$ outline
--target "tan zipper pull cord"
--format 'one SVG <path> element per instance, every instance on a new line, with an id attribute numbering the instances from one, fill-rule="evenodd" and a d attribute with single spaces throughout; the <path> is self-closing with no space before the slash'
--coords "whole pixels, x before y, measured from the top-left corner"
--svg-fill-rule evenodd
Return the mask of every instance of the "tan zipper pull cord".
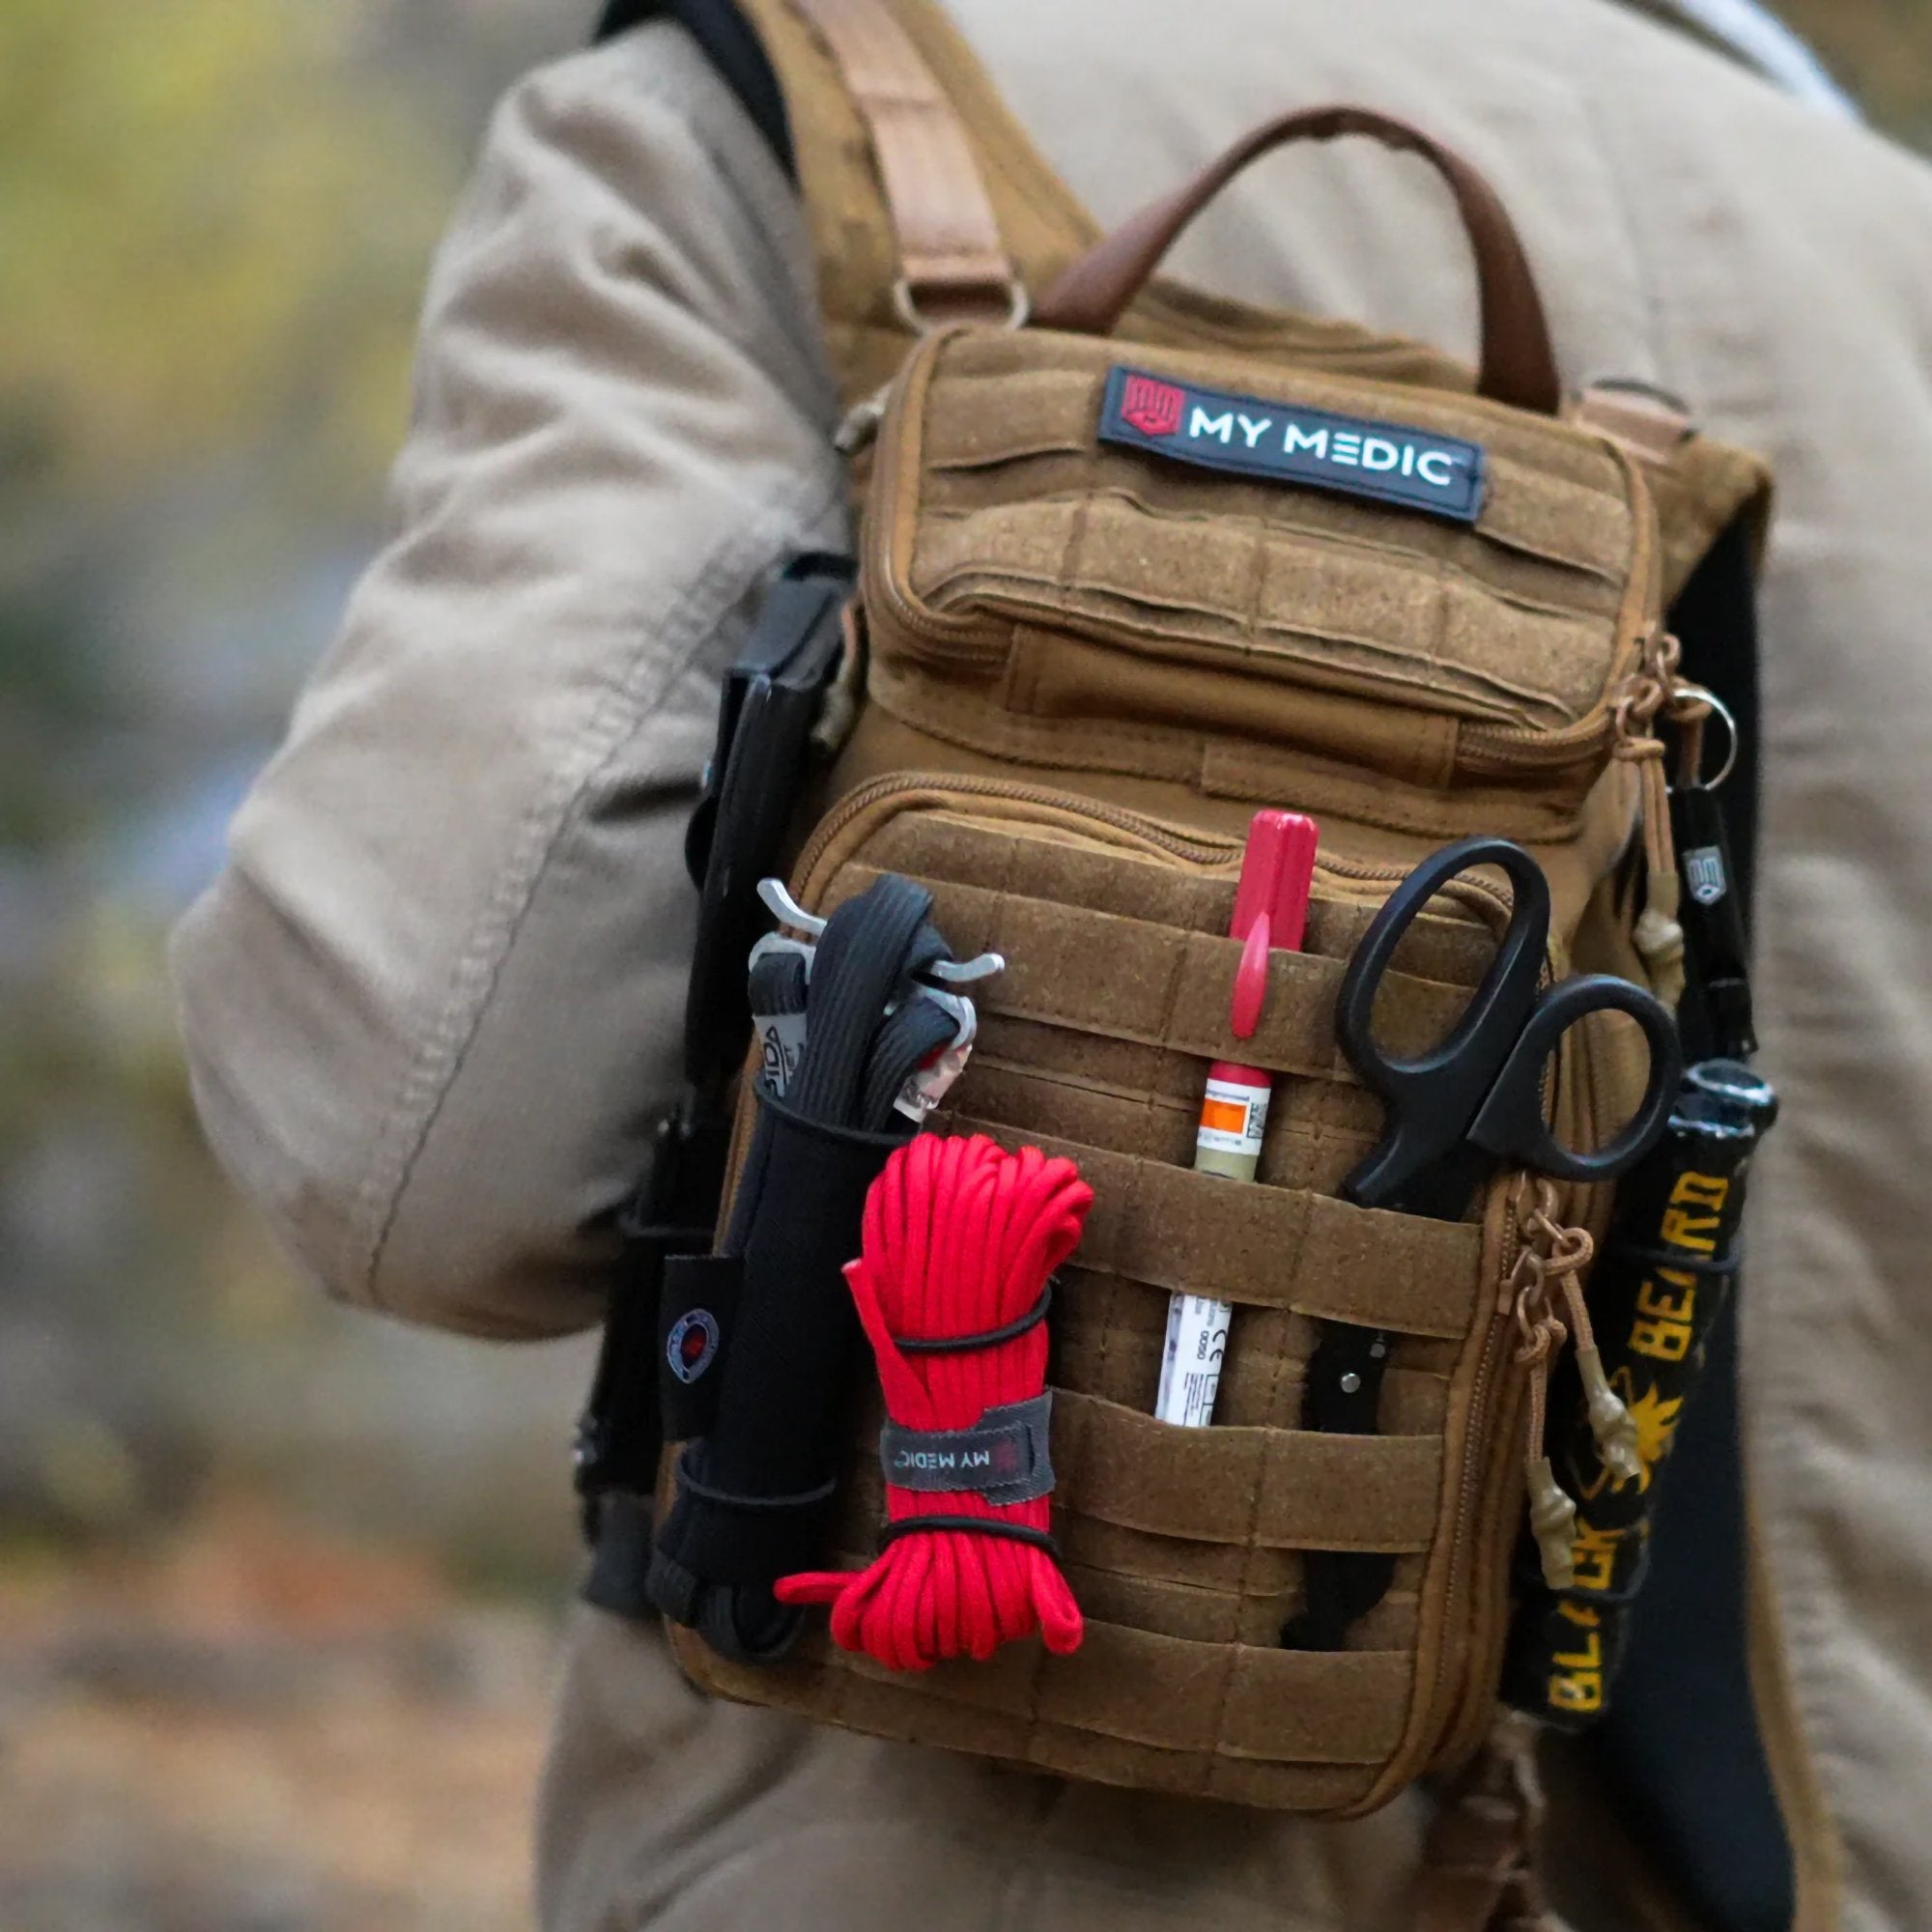
<path id="1" fill-rule="evenodd" d="M 1667 781 L 1663 770 L 1664 746 L 1656 734 L 1656 720 L 1677 698 L 1680 647 L 1676 637 L 1659 627 L 1647 635 L 1640 647 L 1639 660 L 1613 707 L 1616 759 L 1638 765 L 1640 824 L 1643 832 L 1646 869 L 1645 899 L 1633 936 L 1654 990 L 1666 1005 L 1675 1006 L 1684 988 L 1684 934 L 1676 917 L 1680 893 L 1669 816 Z"/>
<path id="2" fill-rule="evenodd" d="M 835 450 L 848 458 L 855 458 L 876 439 L 884 419 L 893 384 L 890 379 L 871 393 L 852 405 L 835 430 L 833 440 Z"/>
<path id="3" fill-rule="evenodd" d="M 1558 1196 L 1551 1182 L 1525 1175 L 1518 1189 L 1517 1219 L 1526 1237 L 1505 1286 L 1505 1306 L 1513 1313 L 1521 1338 L 1515 1360 L 1529 1370 L 1529 1398 L 1524 1463 L 1530 1530 L 1536 1542 L 1545 1583 L 1555 1592 L 1573 1585 L 1577 1507 L 1558 1482 L 1547 1451 L 1548 1371 L 1570 1332 L 1549 1304 L 1550 1279 L 1570 1280 L 1588 1264 L 1594 1245 L 1586 1229 L 1566 1227 L 1553 1217 Z M 1535 1206 L 1524 1209 L 1524 1189 L 1535 1188 Z"/>
<path id="4" fill-rule="evenodd" d="M 1637 1479 L 1643 1473 L 1636 1426 L 1627 1406 L 1609 1384 L 1595 1339 L 1581 1282 L 1581 1272 L 1590 1256 L 1590 1236 L 1582 1230 L 1568 1230 L 1581 1237 L 1584 1247 L 1582 1260 L 1563 1272 L 1561 1280 L 1576 1346 L 1576 1361 L 1586 1401 L 1587 1419 L 1601 1460 L 1617 1484 Z"/>
<path id="5" fill-rule="evenodd" d="M 810 735 L 812 745 L 828 757 L 836 757 L 842 750 L 856 723 L 860 702 L 864 694 L 867 653 L 863 606 L 856 595 L 848 601 L 841 614 L 842 648 L 838 668 L 825 692 Z"/>

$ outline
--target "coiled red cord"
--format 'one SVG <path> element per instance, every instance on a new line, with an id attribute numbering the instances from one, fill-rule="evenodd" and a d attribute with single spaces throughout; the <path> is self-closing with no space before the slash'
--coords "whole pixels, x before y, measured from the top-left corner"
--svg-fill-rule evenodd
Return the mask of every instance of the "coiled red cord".
<path id="1" fill-rule="evenodd" d="M 1043 1321 L 1006 1341 L 957 1352 L 905 1353 L 894 1339 L 939 1340 L 992 1333 L 1018 1322 L 1038 1304 L 1049 1277 L 1076 1246 L 1093 1195 L 1072 1162 L 1028 1148 L 1010 1155 L 987 1138 L 922 1135 L 893 1154 L 867 1197 L 861 1256 L 843 1270 L 874 1354 L 889 1413 L 902 1427 L 928 1432 L 971 1428 L 987 1409 L 1038 1397 L 1044 1386 L 1048 1339 Z M 1039 1630 L 1047 1650 L 1067 1654 L 1082 1641 L 1082 1614 L 1049 1549 L 974 1530 L 913 1531 L 899 1535 L 862 1572 L 804 1573 L 781 1579 L 775 1593 L 785 1604 L 831 1603 L 833 1639 L 895 1669 L 921 1669 L 960 1655 L 984 1662 L 1002 1644 Z M 925 1515 L 989 1518 L 1045 1532 L 1050 1519 L 1047 1497 L 996 1507 L 976 1492 L 911 1492 L 887 1484 L 888 1518 L 895 1524 Z"/>

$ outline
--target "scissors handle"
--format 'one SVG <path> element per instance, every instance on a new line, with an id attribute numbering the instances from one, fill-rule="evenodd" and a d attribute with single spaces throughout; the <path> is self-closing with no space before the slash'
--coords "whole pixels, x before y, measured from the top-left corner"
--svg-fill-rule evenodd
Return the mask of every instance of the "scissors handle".
<path id="1" fill-rule="evenodd" d="M 1535 1001 L 1545 961 L 1549 913 L 1548 887 L 1540 866 L 1524 848 L 1499 837 L 1470 837 L 1444 847 L 1422 862 L 1383 903 L 1346 969 L 1337 1000 L 1337 1041 L 1365 1087 L 1382 1100 L 1387 1116 L 1383 1139 L 1345 1183 L 1346 1197 L 1368 1208 L 1401 1204 L 1411 1182 L 1456 1156 Z M 1507 874 L 1513 890 L 1510 921 L 1498 949 L 1451 1035 L 1424 1054 L 1406 1061 L 1388 1056 L 1375 1040 L 1374 1018 L 1378 995 L 1399 947 L 1416 919 L 1448 882 L 1479 866 L 1493 866 Z M 1434 1211 L 1454 1219 L 1463 1206 L 1447 1205 Z"/>
<path id="2" fill-rule="evenodd" d="M 1599 1182 L 1618 1178 L 1649 1151 L 1665 1125 L 1681 1083 L 1683 1068 L 1681 1041 L 1673 1014 L 1649 992 L 1616 976 L 1597 974 L 1572 978 L 1547 990 L 1535 1003 L 1516 1045 L 1469 1130 L 1468 1140 L 1500 1159 L 1571 1182 Z M 1544 1069 L 1563 1034 L 1590 1013 L 1615 1010 L 1630 1015 L 1643 1031 L 1648 1046 L 1648 1076 L 1643 1099 L 1620 1132 L 1601 1149 L 1583 1152 L 1564 1146 L 1546 1122 L 1543 1104 Z"/>

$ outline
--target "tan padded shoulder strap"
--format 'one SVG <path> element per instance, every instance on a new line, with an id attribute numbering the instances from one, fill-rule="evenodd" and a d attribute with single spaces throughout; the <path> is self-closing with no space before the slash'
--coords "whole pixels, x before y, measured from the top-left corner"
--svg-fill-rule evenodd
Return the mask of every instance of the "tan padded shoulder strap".
<path id="1" fill-rule="evenodd" d="M 739 0 L 773 64 L 785 99 L 803 200 L 813 239 L 827 347 L 841 395 L 849 405 L 875 392 L 902 362 L 923 316 L 943 317 L 950 290 L 956 308 L 985 316 L 989 299 L 1004 317 L 1012 282 L 1041 287 L 1098 236 L 1098 226 L 1040 155 L 950 19 L 933 0 Z"/>
<path id="2" fill-rule="evenodd" d="M 1022 280 L 1008 251 L 971 143 L 957 110 L 884 0 L 795 0 L 836 61 L 869 134 L 895 244 L 895 303 L 909 326 L 921 329 L 991 314 L 1020 320 L 1027 302 Z"/>
<path id="3" fill-rule="evenodd" d="M 826 346 L 841 397 L 848 406 L 872 395 L 897 372 L 924 317 L 943 318 L 949 289 L 959 306 L 983 317 L 990 298 L 1004 315 L 1011 282 L 1042 291 L 1101 236 L 1091 213 L 1039 151 L 937 0 L 738 0 L 765 48 L 784 95 L 803 199 L 813 241 Z M 1455 358 L 1429 345 L 1378 333 L 1354 323 L 1257 308 L 1157 279 L 1132 304 L 1127 327 L 1134 339 L 1181 347 L 1242 348 L 1257 356 L 1452 390 L 1468 389 L 1471 376 Z"/>

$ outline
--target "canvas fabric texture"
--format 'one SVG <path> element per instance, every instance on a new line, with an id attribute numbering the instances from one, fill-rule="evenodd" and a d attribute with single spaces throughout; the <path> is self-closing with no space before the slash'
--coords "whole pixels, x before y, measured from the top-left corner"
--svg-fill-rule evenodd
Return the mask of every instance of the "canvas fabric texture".
<path id="1" fill-rule="evenodd" d="M 431 284 L 412 437 L 398 469 L 391 538 L 235 830 L 231 867 L 183 927 L 175 954 L 199 1103 L 216 1147 L 303 1264 L 337 1294 L 475 1334 L 553 1335 L 593 1321 L 652 1111 L 673 1083 L 685 930 L 675 840 L 709 738 L 717 672 L 786 550 L 841 539 L 844 480 L 827 442 L 840 401 L 817 348 L 812 238 L 756 133 L 686 41 L 655 28 L 534 74 L 504 104 Z M 1164 191 L 1241 128 L 1295 102 L 1364 98 L 1426 123 L 1483 166 L 1521 226 L 1549 308 L 1565 382 L 1635 375 L 1684 394 L 1718 436 L 1771 456 L 1781 486 L 1766 578 L 1766 773 L 1758 991 L 1766 1061 L 1791 1110 L 1756 1181 L 1745 1337 L 1747 1443 L 1759 1552 L 1756 1666 L 1791 1721 L 1770 1741 L 1800 1859 L 1800 1929 L 1914 1925 L 1932 1891 L 1932 1852 L 1918 1827 L 1932 1672 L 1918 1608 L 1932 1574 L 1921 1508 L 1929 1343 L 1914 1321 L 1932 1031 L 1914 967 L 1932 908 L 1919 621 L 1932 379 L 1915 299 L 1932 193 L 1924 167 L 1867 135 L 1819 120 L 1713 58 L 1593 0 L 1215 2 L 1181 34 L 1151 0 L 1039 10 L 1022 0 L 961 0 L 954 17 L 1040 152 L 1105 223 Z M 1428 1805 L 1417 1794 L 1349 1826 L 1095 1788 L 872 1741 L 700 1696 L 682 1684 L 658 1634 L 584 1609 L 575 1614 L 541 1831 L 541 1916 L 558 1928 L 838 1925 L 1403 1927 Z M 1466 259 L 1433 184 L 1387 156 L 1341 149 L 1269 164 L 1206 216 L 1173 266 L 1222 293 L 1377 323 L 1346 331 L 1381 371 L 1447 366 L 1410 343 L 1472 341 Z M 1566 1789 L 1558 1819 L 1565 1917 L 1579 1929 L 1681 1922 L 1602 1812 Z M 1246 342 L 1252 321 L 1207 301 Z"/>
<path id="2" fill-rule="evenodd" d="M 1634 770 L 1614 762 L 1613 708 L 1660 617 L 1655 518 L 1634 461 L 1591 432 L 1464 396 L 1318 377 L 1244 355 L 1196 355 L 1038 331 L 968 330 L 928 339 L 900 374 L 875 448 L 862 554 L 868 701 L 911 734 L 892 732 L 883 772 L 863 711 L 830 810 L 793 878 L 804 902 L 824 912 L 893 868 L 934 888 L 937 920 L 962 956 L 995 949 L 1012 963 L 980 996 L 989 1029 L 941 1124 L 1070 1152 L 1092 1184 L 1142 1181 L 1123 1269 L 1083 1244 L 1057 1314 L 1056 1522 L 1091 1623 L 1070 1659 L 1028 1648 L 904 1680 L 814 1637 L 783 1667 L 734 1667 L 680 1630 L 670 1640 L 693 1678 L 715 1690 L 867 1730 L 1121 1784 L 1321 1813 L 1367 1809 L 1474 1745 L 1492 1702 L 1524 1451 L 1506 1276 L 1520 1236 L 1510 1176 L 1495 1179 L 1464 1232 L 1475 1264 L 1438 1274 L 1441 1229 L 1324 1198 L 1376 1142 L 1380 1113 L 1340 1059 L 1332 1027 L 1342 967 L 1370 912 L 1410 865 L 1450 836 L 1504 830 L 1535 840 L 1558 906 L 1559 974 L 1578 937 L 1640 970 L 1607 888 L 1637 807 Z M 1094 440 L 1105 373 L 1123 357 L 1164 376 L 1484 441 L 1492 476 L 1475 533 L 1376 506 L 1157 463 Z M 1258 1032 L 1236 1040 L 1228 1014 L 1240 945 L 1225 937 L 1246 817 L 1265 802 L 1311 808 L 1324 822 L 1315 942 L 1275 961 Z M 1397 1342 L 1378 1437 L 1322 1438 L 1298 1428 L 1301 1381 L 1316 1331 L 1296 1302 L 1383 1327 L 1400 1302 L 1423 1332 Z M 1178 1286 L 1238 1304 L 1215 1428 L 1180 1433 L 1148 1416 L 1168 1290 Z M 1189 1172 L 1186 1140 L 1202 1061 L 1240 1060 L 1281 1075 L 1259 1190 Z M 1333 1656 L 1281 1650 L 1277 1634 L 1310 1547 L 1383 1551 L 1401 1558 L 1390 1593 Z M 1406 952 L 1378 1009 L 1386 1043 L 1418 1052 L 1443 1036 L 1485 965 L 1480 920 L 1439 980 Z M 1583 1146 L 1635 1107 L 1643 1066 L 1580 1027 L 1559 1071 L 1557 1107 Z M 1276 1250 L 1260 1314 L 1246 1304 L 1239 1248 L 1256 1235 L 1249 1191 L 1324 1223 L 1330 1237 Z M 861 1565 L 879 1516 L 872 1427 L 855 1430 L 838 1553 Z M 1178 923 L 1148 917 L 1149 878 L 1176 869 L 1208 889 Z M 1566 1212 L 1602 1227 L 1606 1202 L 1575 1189 Z"/>

